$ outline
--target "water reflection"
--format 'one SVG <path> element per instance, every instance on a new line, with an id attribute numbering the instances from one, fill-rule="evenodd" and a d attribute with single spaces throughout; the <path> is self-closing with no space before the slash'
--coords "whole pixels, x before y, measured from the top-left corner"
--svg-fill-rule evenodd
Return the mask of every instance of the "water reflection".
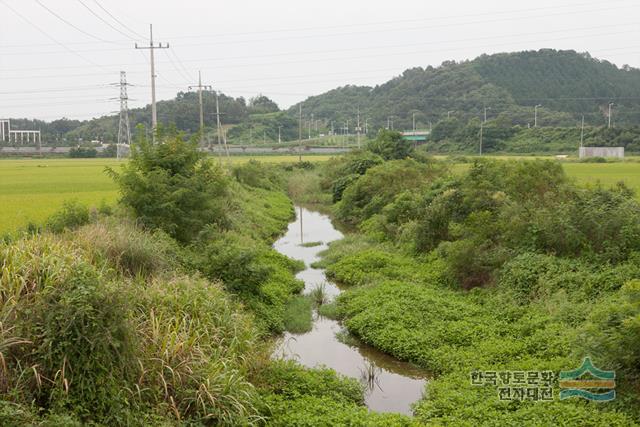
<path id="1" fill-rule="evenodd" d="M 275 356 L 295 360 L 308 367 L 325 366 L 331 368 L 344 375 L 359 379 L 365 385 L 366 391 L 365 402 L 370 409 L 382 412 L 396 412 L 411 414 L 410 405 L 421 398 L 424 387 L 426 375 L 424 371 L 413 365 L 398 360 L 382 352 L 351 337 L 347 341 L 338 339 L 337 335 L 344 336 L 346 332 L 339 322 L 314 314 L 314 321 L 312 331 L 302 334 L 294 334 L 286 333 L 276 351 Z M 292 258 L 304 261 L 307 268 L 296 276 L 305 282 L 305 293 L 324 283 L 327 294 L 331 299 L 340 293 L 340 288 L 327 280 L 323 270 L 310 268 L 310 264 L 319 260 L 318 253 L 327 248 L 327 244 L 343 237 L 342 233 L 335 229 L 329 217 L 300 207 L 296 221 L 289 224 L 287 233 L 274 244 L 275 249 Z M 301 246 L 301 242 L 323 242 L 319 245 L 310 247 Z"/>

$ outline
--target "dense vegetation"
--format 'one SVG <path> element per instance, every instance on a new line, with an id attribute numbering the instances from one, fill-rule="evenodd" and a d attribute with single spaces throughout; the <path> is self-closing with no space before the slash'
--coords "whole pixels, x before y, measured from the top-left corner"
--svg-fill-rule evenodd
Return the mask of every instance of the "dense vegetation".
<path id="1" fill-rule="evenodd" d="M 362 340 L 401 359 L 416 363 L 433 373 L 434 379 L 428 383 L 425 398 L 414 406 L 416 421 L 427 424 L 478 425 L 633 425 L 640 423 L 639 367 L 640 353 L 640 205 L 626 186 L 584 189 L 565 176 L 560 164 L 549 161 L 477 161 L 463 172 L 450 173 L 445 167 L 423 159 L 373 161 L 366 151 L 337 159 L 322 170 L 315 191 L 333 192 L 335 217 L 350 224 L 356 231 L 340 242 L 333 243 L 319 266 L 327 267 L 327 276 L 349 288 L 338 298 L 337 311 L 345 326 Z M 553 402 L 499 401 L 496 387 L 471 385 L 471 371 L 571 370 L 588 354 L 600 368 L 617 371 L 617 400 L 600 405 L 575 399 L 561 401 L 557 397 Z M 366 163 L 357 175 L 351 171 Z"/>
<path id="2" fill-rule="evenodd" d="M 338 423 L 390 425 L 409 422 L 404 416 L 369 414 L 363 404 L 363 389 L 357 381 L 345 379 L 328 370 L 306 370 L 292 362 L 271 361 L 271 337 L 284 329 L 287 309 L 298 300 L 301 284 L 293 274 L 301 266 L 271 249 L 272 240 L 283 231 L 293 214 L 292 204 L 283 191 L 285 183 L 280 166 L 267 166 L 252 162 L 229 170 L 200 155 L 195 143 L 185 142 L 180 135 L 164 134 L 159 145 L 140 140 L 134 148 L 130 164 L 110 173 L 120 187 L 120 202 L 116 209 L 105 205 L 95 210 L 71 201 L 41 227 L 32 226 L 20 236 L 4 238 L 0 244 L 0 359 L 0 424 L 9 426 L 44 425 L 308 425 L 325 419 Z"/>

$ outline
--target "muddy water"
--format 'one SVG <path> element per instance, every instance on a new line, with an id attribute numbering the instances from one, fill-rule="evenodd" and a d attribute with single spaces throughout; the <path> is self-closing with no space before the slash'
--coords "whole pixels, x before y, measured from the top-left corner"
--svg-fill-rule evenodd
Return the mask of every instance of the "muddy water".
<path id="1" fill-rule="evenodd" d="M 421 398 L 425 383 L 426 374 L 413 365 L 402 362 L 351 337 L 339 340 L 337 334 L 343 337 L 348 335 L 339 322 L 320 316 L 314 312 L 313 330 L 303 334 L 294 334 L 286 333 L 275 352 L 275 356 L 295 360 L 308 367 L 326 366 L 344 375 L 359 379 L 365 387 L 366 393 L 365 398 L 367 406 L 373 411 L 411 414 L 410 405 Z M 296 275 L 305 283 L 305 292 L 309 292 L 317 286 L 324 284 L 326 294 L 333 298 L 341 292 L 339 287 L 327 280 L 322 269 L 314 269 L 309 266 L 320 259 L 318 253 L 327 248 L 327 244 L 344 236 L 335 229 L 328 216 L 302 208 L 296 208 L 297 219 L 289 225 L 287 233 L 273 245 L 276 250 L 292 258 L 304 261 L 307 268 Z M 305 247 L 300 245 L 314 242 L 323 243 L 312 247 Z"/>

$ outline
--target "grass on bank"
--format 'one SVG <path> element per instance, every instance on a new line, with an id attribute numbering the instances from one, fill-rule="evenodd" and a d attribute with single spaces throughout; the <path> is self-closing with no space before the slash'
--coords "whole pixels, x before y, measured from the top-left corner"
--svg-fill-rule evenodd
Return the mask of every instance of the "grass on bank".
<path id="1" fill-rule="evenodd" d="M 113 218 L 110 211 L 92 212 L 85 206 L 69 204 L 42 228 L 0 242 L 0 352 L 2 359 L 0 390 L 0 424 L 5 425 L 270 425 L 313 425 L 330 420 L 331 424 L 370 425 L 409 425 L 409 418 L 395 415 L 370 414 L 363 404 L 363 389 L 356 381 L 339 376 L 332 370 L 303 368 L 295 363 L 270 361 L 271 343 L 265 339 L 265 329 L 277 333 L 288 301 L 310 301 L 309 297 L 291 297 L 302 289 L 293 276 L 298 264 L 274 252 L 270 246 L 275 235 L 284 231 L 292 213 L 291 203 L 282 192 L 232 182 L 235 197 L 226 205 L 236 216 L 226 233 L 207 226 L 192 244 L 179 243 L 163 231 L 142 228 L 143 221 L 119 213 Z M 241 267 L 207 271 L 204 266 L 227 265 L 227 260 Z M 193 254 L 203 254 L 207 262 L 199 265 Z"/>
<path id="2" fill-rule="evenodd" d="M 436 375 L 427 385 L 425 396 L 415 407 L 416 421 L 428 425 L 640 425 L 637 364 L 640 267 L 638 260 L 638 204 L 625 188 L 584 190 L 567 180 L 561 167 L 551 162 L 504 163 L 481 162 L 451 175 L 445 173 L 417 187 L 410 170 L 417 165 L 403 160 L 403 168 L 391 161 L 371 168 L 355 178 L 340 193 L 341 200 L 333 207 L 336 216 L 352 222 L 355 230 L 343 240 L 332 243 L 317 266 L 326 267 L 327 276 L 348 287 L 338 298 L 336 312 L 350 332 L 365 342 L 396 357 L 419 364 Z M 499 400 L 496 387 L 474 387 L 469 380 L 472 371 L 511 371 L 570 370 L 580 365 L 584 355 L 591 355 L 599 367 L 616 370 L 617 400 L 606 404 L 595 404 L 576 399 L 548 402 L 505 402 Z M 342 174 L 363 159 L 353 155 L 328 171 L 324 168 L 325 191 L 335 191 Z M 402 190 L 390 193 L 375 178 L 390 174 Z"/>

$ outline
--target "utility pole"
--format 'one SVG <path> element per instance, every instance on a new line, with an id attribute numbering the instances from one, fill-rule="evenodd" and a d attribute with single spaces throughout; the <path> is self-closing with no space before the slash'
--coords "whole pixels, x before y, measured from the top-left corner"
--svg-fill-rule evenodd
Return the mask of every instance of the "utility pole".
<path id="1" fill-rule="evenodd" d="M 308 140 L 312 139 L 311 138 L 312 122 L 312 120 L 309 120 L 307 121 L 308 125 Z"/>
<path id="2" fill-rule="evenodd" d="M 198 75 L 199 78 L 197 87 L 195 86 L 198 90 L 199 104 L 200 136 L 200 140 L 201 146 L 204 146 L 204 121 L 203 98 L 203 90 L 212 90 L 212 86 L 208 85 L 202 85 L 201 73 L 199 70 Z M 194 86 L 189 86 L 189 90 L 193 90 Z"/>
<path id="3" fill-rule="evenodd" d="M 361 148 L 360 133 L 360 110 L 358 106 L 357 113 L 357 146 L 359 150 Z"/>
<path id="4" fill-rule="evenodd" d="M 488 122 L 487 121 L 487 110 L 489 110 L 492 108 L 490 107 L 484 107 L 484 123 Z"/>
<path id="5" fill-rule="evenodd" d="M 216 102 L 216 110 L 217 126 L 218 144 L 221 149 L 224 142 L 224 147 L 226 154 L 227 157 L 229 157 L 229 153 L 225 137 L 223 142 L 223 140 L 221 122 L 220 118 L 219 99 L 217 91 L 213 91 L 215 92 Z"/>
<path id="6" fill-rule="evenodd" d="M 417 113 L 413 112 L 412 117 L 413 126 L 412 127 L 414 134 L 416 131 L 416 123 L 415 118 L 416 114 Z"/>
<path id="7" fill-rule="evenodd" d="M 278 143 L 281 143 L 282 142 L 281 137 L 281 130 L 282 126 L 280 124 L 278 127 Z"/>
<path id="8" fill-rule="evenodd" d="M 302 125 L 303 127 L 302 118 L 302 104 L 300 104 L 299 107 L 299 141 L 298 139 L 299 146 L 298 148 L 299 152 L 299 162 L 302 162 L 301 152 L 302 148 Z"/>
<path id="9" fill-rule="evenodd" d="M 537 104 L 534 108 L 534 127 L 537 127 L 537 118 L 538 114 L 537 111 L 539 107 L 543 107 L 542 106 L 541 104 Z"/>
<path id="10" fill-rule="evenodd" d="M 484 123 L 481 123 L 480 128 L 480 140 L 479 151 L 479 155 L 482 156 L 482 152 L 483 138 L 483 127 Z"/>
<path id="11" fill-rule="evenodd" d="M 139 46 L 136 42 L 135 47 L 137 49 L 148 49 L 150 52 L 151 80 L 152 103 L 151 107 L 152 113 L 152 137 L 153 141 L 155 141 L 157 126 L 157 119 L 156 96 L 155 81 L 156 77 L 155 70 L 154 49 L 168 49 L 170 44 L 163 45 L 162 43 L 154 44 L 153 37 L 153 33 L 152 24 L 150 24 L 150 41 L 149 46 Z"/>
<path id="12" fill-rule="evenodd" d="M 615 104 L 612 102 L 610 102 L 608 106 L 608 128 L 611 128 L 612 108 L 612 106 Z"/>
<path id="13" fill-rule="evenodd" d="M 120 71 L 120 109 L 119 124 L 117 144 L 117 159 L 120 159 L 120 147 L 123 143 L 130 147 L 131 140 L 129 119 L 128 114 L 128 101 L 127 88 L 128 84 L 126 78 L 126 71 Z"/>
<path id="14" fill-rule="evenodd" d="M 584 115 L 582 115 L 581 130 L 581 134 L 580 145 L 581 149 L 583 147 L 584 135 Z"/>
<path id="15" fill-rule="evenodd" d="M 368 133 L 368 124 L 369 118 L 366 118 L 365 121 L 365 135 L 368 135 L 369 131 Z"/>

